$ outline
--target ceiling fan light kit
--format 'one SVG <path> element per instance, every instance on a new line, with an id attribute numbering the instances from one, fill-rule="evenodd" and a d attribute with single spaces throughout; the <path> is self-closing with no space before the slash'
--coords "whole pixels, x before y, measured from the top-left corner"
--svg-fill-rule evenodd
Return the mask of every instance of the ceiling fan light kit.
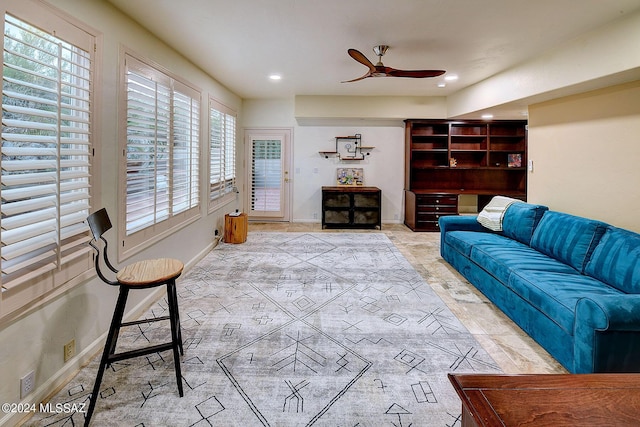
<path id="1" fill-rule="evenodd" d="M 369 68 L 369 71 L 364 75 L 353 80 L 343 81 L 343 83 L 358 81 L 370 77 L 398 77 L 423 78 L 438 77 L 446 72 L 443 70 L 401 70 L 385 66 L 382 62 L 382 57 L 387 51 L 389 47 L 388 45 L 378 45 L 373 47 L 373 51 L 378 57 L 378 61 L 375 65 L 364 55 L 356 49 L 348 49 L 348 53 L 353 59 Z"/>

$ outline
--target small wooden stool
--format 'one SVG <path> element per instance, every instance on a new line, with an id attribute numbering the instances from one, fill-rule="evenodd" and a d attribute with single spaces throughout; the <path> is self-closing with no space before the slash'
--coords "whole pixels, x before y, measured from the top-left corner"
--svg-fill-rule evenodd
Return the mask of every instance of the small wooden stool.
<path id="1" fill-rule="evenodd" d="M 225 215 L 224 236 L 224 242 L 235 244 L 244 243 L 247 239 L 248 219 L 248 215 L 245 213 L 241 213 L 236 216 L 228 214 Z"/>

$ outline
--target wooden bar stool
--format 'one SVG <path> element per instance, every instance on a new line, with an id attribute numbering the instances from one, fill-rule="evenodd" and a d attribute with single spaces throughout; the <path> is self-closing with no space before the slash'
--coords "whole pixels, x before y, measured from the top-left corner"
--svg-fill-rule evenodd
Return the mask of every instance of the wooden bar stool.
<path id="1" fill-rule="evenodd" d="M 182 262 L 176 259 L 166 258 L 140 261 L 127 266 L 119 271 L 109 262 L 107 255 L 107 241 L 103 236 L 112 226 L 105 208 L 88 216 L 87 221 L 94 237 L 89 244 L 96 250 L 95 265 L 97 275 L 107 284 L 119 287 L 119 294 L 110 326 L 84 423 L 85 427 L 89 425 L 95 406 L 105 368 L 114 362 L 172 349 L 179 395 L 183 397 L 183 390 L 180 361 L 180 356 L 183 352 L 176 286 L 176 280 L 182 273 L 184 266 Z M 128 322 L 122 322 L 128 295 L 130 290 L 155 288 L 166 284 L 169 315 L 155 318 Z M 171 333 L 171 341 L 165 343 L 128 351 L 116 354 L 116 345 L 121 327 L 166 320 L 170 321 Z M 110 280 L 103 274 L 100 266 L 101 258 L 108 269 L 115 273 L 116 281 Z"/>

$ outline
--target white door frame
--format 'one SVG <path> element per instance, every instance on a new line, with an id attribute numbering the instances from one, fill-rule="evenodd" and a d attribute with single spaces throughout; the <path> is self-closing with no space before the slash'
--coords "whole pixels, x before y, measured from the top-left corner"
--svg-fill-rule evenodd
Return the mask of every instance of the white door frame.
<path id="1" fill-rule="evenodd" d="M 244 161 L 245 177 L 245 212 L 249 213 L 249 220 L 257 220 L 287 222 L 291 221 L 292 177 L 293 142 L 292 144 L 293 128 L 244 128 L 244 147 L 245 157 Z M 272 215 L 257 215 L 251 211 L 252 177 L 252 141 L 261 139 L 278 139 L 282 141 L 282 149 L 281 153 L 282 161 L 281 192 L 282 208 L 281 213 Z"/>

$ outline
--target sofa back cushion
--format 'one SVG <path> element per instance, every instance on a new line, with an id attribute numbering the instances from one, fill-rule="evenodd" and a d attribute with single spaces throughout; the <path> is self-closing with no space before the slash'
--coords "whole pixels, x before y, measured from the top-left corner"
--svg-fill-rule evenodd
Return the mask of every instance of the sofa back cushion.
<path id="1" fill-rule="evenodd" d="M 569 265 L 582 273 L 594 249 L 600 240 L 606 229 L 607 224 L 594 220 L 554 211 L 547 211 L 543 216 L 534 232 L 531 242 L 531 247 L 543 253 Z"/>
<path id="2" fill-rule="evenodd" d="M 609 227 L 594 251 L 585 269 L 585 273 L 610 285 L 624 292 L 636 294 L 640 293 L 640 234 L 614 227 Z"/>
<path id="3" fill-rule="evenodd" d="M 543 215 L 548 209 L 546 206 L 523 203 L 512 203 L 506 210 L 502 222 L 502 234 L 510 238 L 525 244 L 529 245 L 535 229 Z"/>

